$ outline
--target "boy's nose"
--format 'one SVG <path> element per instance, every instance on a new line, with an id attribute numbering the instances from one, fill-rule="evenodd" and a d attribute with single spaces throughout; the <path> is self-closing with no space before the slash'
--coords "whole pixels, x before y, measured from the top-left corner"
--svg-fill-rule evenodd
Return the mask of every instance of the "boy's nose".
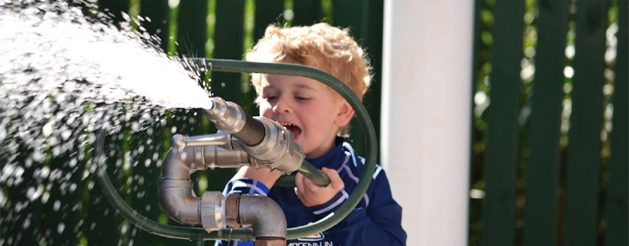
<path id="1" fill-rule="evenodd" d="M 289 103 L 286 98 L 282 97 L 280 97 L 277 102 L 273 107 L 273 112 L 276 113 L 290 113 L 292 112 L 292 108 L 291 108 Z"/>

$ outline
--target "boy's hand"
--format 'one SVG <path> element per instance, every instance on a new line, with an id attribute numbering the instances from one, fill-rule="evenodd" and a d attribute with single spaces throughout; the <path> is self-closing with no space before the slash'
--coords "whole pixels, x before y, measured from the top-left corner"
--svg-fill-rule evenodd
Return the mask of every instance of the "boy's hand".
<path id="1" fill-rule="evenodd" d="M 327 202 L 335 196 L 339 192 L 344 188 L 344 184 L 342 180 L 336 170 L 330 169 L 324 167 L 320 170 L 329 177 L 331 181 L 329 185 L 325 187 L 322 187 L 317 185 L 309 179 L 299 173 L 296 175 L 295 182 L 296 186 L 295 191 L 298 197 L 302 202 L 305 206 L 310 207 L 323 204 Z"/>
<path id="2" fill-rule="evenodd" d="M 272 171 L 268 168 L 260 168 L 256 170 L 255 168 L 249 166 L 245 166 L 240 169 L 234 177 L 234 179 L 239 178 L 247 178 L 251 179 L 256 180 L 263 183 L 266 187 L 270 189 L 277 180 L 277 179 L 283 175 L 283 173 L 277 170 Z"/>

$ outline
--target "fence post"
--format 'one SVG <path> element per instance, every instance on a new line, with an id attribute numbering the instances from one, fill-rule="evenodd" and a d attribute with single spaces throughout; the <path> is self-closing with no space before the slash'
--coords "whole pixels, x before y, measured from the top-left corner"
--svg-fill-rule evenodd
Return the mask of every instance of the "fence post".
<path id="1" fill-rule="evenodd" d="M 381 143 L 382 163 L 391 184 L 393 196 L 404 209 L 403 226 L 408 234 L 407 245 L 467 245 L 468 217 L 470 126 L 469 128 L 471 93 L 472 53 L 474 1 L 385 1 L 383 54 Z"/>

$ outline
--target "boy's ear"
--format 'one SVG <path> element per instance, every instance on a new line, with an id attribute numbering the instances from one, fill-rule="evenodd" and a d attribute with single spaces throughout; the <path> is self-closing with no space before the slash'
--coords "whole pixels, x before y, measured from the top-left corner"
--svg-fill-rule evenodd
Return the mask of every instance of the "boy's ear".
<path id="1" fill-rule="evenodd" d="M 334 124 L 340 128 L 341 128 L 348 124 L 350 121 L 354 113 L 354 111 L 350 104 L 345 100 L 343 99 L 341 103 L 339 113 L 338 113 L 334 123 L 336 123 Z"/>

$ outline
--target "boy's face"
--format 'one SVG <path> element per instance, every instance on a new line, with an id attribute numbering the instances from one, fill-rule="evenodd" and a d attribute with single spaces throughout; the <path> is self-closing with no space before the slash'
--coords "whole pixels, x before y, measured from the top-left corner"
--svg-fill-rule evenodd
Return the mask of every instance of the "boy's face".
<path id="1" fill-rule="evenodd" d="M 295 139 L 302 147 L 307 158 L 315 158 L 324 155 L 334 147 L 334 138 L 341 127 L 348 123 L 351 118 L 353 111 L 347 102 L 338 96 L 334 96 L 332 91 L 323 84 L 315 80 L 304 77 L 268 74 L 262 77 L 260 101 L 260 114 L 281 124 L 293 133 Z"/>

